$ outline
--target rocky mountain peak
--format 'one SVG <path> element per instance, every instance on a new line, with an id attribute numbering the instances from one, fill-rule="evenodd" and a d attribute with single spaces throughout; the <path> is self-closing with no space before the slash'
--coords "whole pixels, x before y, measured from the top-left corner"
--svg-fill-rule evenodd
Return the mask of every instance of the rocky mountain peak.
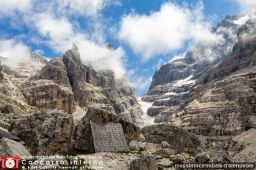
<path id="1" fill-rule="evenodd" d="M 0 56 L 2 63 L 4 72 L 9 75 L 14 75 L 15 77 L 28 78 L 34 75 L 47 64 L 47 60 L 38 54 L 31 52 L 29 56 L 26 57 L 26 59 L 22 60 L 15 61 L 15 60 L 11 58 L 1 57 Z"/>
<path id="2" fill-rule="evenodd" d="M 69 80 L 67 76 L 66 68 L 62 58 L 53 58 L 39 71 L 38 75 L 35 76 L 30 79 L 41 79 L 52 80 L 56 83 L 67 87 L 70 87 Z"/>
<path id="3" fill-rule="evenodd" d="M 242 22 L 245 22 L 247 18 L 243 18 L 244 16 L 239 17 L 235 16 L 228 16 L 222 21 L 221 21 L 213 31 L 216 35 L 223 37 L 223 42 L 215 46 L 208 47 L 202 46 L 197 46 L 189 51 L 182 57 L 174 60 L 160 67 L 160 69 L 156 71 L 153 77 L 148 93 L 142 97 L 142 101 L 151 102 L 153 106 L 148 110 L 148 114 L 152 116 L 156 116 L 155 121 L 159 122 L 167 120 L 169 116 L 180 111 L 183 106 L 188 102 L 189 96 L 192 89 L 196 82 L 197 81 L 201 81 L 208 69 L 219 63 L 232 54 L 233 47 L 238 41 L 236 34 L 241 26 Z M 211 55 L 209 56 L 204 53 L 206 48 L 211 51 Z M 225 71 L 222 70 L 220 74 L 221 74 L 228 70 L 223 68 Z M 213 67 L 212 69 L 216 71 Z"/>
<path id="4" fill-rule="evenodd" d="M 237 33 L 237 35 L 239 42 L 243 42 L 245 43 L 250 41 L 254 41 L 256 38 L 256 18 L 251 18 L 253 19 L 249 19 L 244 25 L 240 27 Z"/>
<path id="5" fill-rule="evenodd" d="M 241 17 L 236 16 L 232 16 L 228 15 L 226 16 L 225 17 L 225 18 L 218 24 L 216 28 L 223 27 L 231 27 L 235 26 L 235 22 L 236 24 L 235 20 L 236 21 Z"/>
<path id="6" fill-rule="evenodd" d="M 47 62 L 47 60 L 41 56 L 39 54 L 35 53 L 32 52 L 31 54 L 31 58 L 32 62 L 44 63 L 45 65 Z"/>
<path id="7" fill-rule="evenodd" d="M 21 64 L 17 67 L 13 68 L 8 65 L 8 59 L 0 60 L 4 62 L 4 66 L 1 71 L 5 76 L 4 82 L 0 86 L 0 92 L 3 96 L 0 95 L 0 110 L 1 116 L 5 119 L 9 119 L 11 115 L 16 116 L 25 112 L 46 112 L 53 109 L 62 110 L 72 115 L 77 109 L 82 112 L 86 112 L 88 107 L 92 106 L 96 106 L 99 108 L 107 108 L 113 113 L 132 123 L 142 123 L 141 119 L 142 111 L 139 107 L 134 89 L 127 85 L 126 86 L 127 81 L 122 81 L 116 80 L 113 72 L 109 70 L 96 70 L 91 65 L 87 65 L 82 62 L 79 51 L 75 44 L 72 49 L 68 50 L 63 56 L 64 57 L 52 58 L 49 62 L 37 54 L 31 52 L 31 57 L 28 63 Z M 1 108 L 1 103 L 3 103 L 3 108 Z M 2 115 L 1 110 L 5 110 Z M 73 114 L 78 116 L 78 113 Z"/>
<path id="8" fill-rule="evenodd" d="M 80 56 L 79 50 L 77 46 L 74 44 L 73 45 L 72 49 L 71 49 L 67 51 L 65 52 L 67 53 L 65 53 L 63 58 L 68 58 L 72 60 L 77 64 L 81 65 L 82 63 Z"/>

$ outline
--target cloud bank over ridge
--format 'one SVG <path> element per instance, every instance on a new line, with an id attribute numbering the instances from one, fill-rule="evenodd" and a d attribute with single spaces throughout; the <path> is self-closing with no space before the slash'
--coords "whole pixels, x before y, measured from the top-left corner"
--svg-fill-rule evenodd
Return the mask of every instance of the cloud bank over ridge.
<path id="1" fill-rule="evenodd" d="M 101 18 L 100 14 L 104 7 L 113 4 L 117 4 L 119 1 L 99 0 L 66 0 L 52 1 L 48 0 L 44 1 L 40 0 L 36 3 L 29 0 L 21 0 L 25 2 L 20 5 L 16 5 L 20 3 L 16 0 L 4 1 L 6 0 L 0 2 L 0 6 L 5 8 L 7 8 L 1 12 L 3 17 L 18 17 L 28 28 L 33 34 L 33 39 L 36 43 L 44 45 L 51 49 L 57 53 L 62 54 L 67 50 L 71 48 L 73 43 L 77 45 L 81 54 L 81 57 L 84 62 L 89 62 L 97 68 L 100 69 L 110 69 L 115 72 L 116 77 L 119 78 L 123 77 L 125 73 L 124 61 L 125 53 L 121 47 L 117 47 L 116 49 L 109 49 L 105 38 L 101 32 L 106 30 L 91 30 L 97 35 L 95 39 L 90 32 L 86 32 L 77 25 L 78 20 L 71 20 L 75 17 L 79 16 L 83 18 L 92 18 L 95 22 L 90 23 L 93 25 L 94 23 L 98 25 L 97 27 L 101 27 Z M 27 58 L 29 50 L 30 48 L 23 43 L 13 38 L 2 38 L 0 41 L 0 47 L 6 47 L 0 54 L 8 58 L 12 58 L 12 60 L 19 61 L 17 58 Z M 11 51 L 7 54 L 6 50 Z M 3 6 L 1 6 L 2 2 Z"/>
<path id="2" fill-rule="evenodd" d="M 192 45 L 203 43 L 209 46 L 213 45 L 222 41 L 222 37 L 211 32 L 212 28 L 211 24 L 204 17 L 203 12 L 203 6 L 201 2 L 197 4 L 196 8 L 191 9 L 186 6 L 182 6 L 169 2 L 162 4 L 162 5 L 159 11 L 153 12 L 148 15 L 142 15 L 135 13 L 130 14 L 123 17 L 121 23 L 119 35 L 119 39 L 124 42 L 128 44 L 133 51 L 139 55 L 143 55 L 143 60 L 146 61 L 153 57 L 158 55 L 171 53 L 176 51 L 182 48 L 186 42 Z"/>

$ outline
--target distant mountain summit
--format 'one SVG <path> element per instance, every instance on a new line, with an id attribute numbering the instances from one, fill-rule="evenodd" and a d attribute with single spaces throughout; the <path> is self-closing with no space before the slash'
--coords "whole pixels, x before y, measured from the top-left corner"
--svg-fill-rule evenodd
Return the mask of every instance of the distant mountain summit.
<path id="1" fill-rule="evenodd" d="M 235 16 L 227 16 L 224 20 L 219 23 L 216 28 L 213 29 L 213 33 L 217 35 L 223 37 L 221 41 L 215 45 L 211 46 L 206 46 L 196 45 L 195 48 L 187 52 L 184 56 L 174 60 L 160 67 L 160 69 L 156 71 L 153 77 L 148 93 L 144 96 L 142 98 L 143 101 L 152 102 L 152 107 L 148 109 L 148 114 L 156 117 L 154 122 L 165 122 L 169 120 L 170 116 L 181 111 L 183 107 L 189 100 L 190 93 L 192 89 L 195 85 L 197 80 L 202 78 L 201 76 L 211 68 L 222 61 L 231 54 L 234 46 L 238 41 L 237 34 L 241 26 L 248 20 L 247 16 L 243 16 L 239 17 Z"/>

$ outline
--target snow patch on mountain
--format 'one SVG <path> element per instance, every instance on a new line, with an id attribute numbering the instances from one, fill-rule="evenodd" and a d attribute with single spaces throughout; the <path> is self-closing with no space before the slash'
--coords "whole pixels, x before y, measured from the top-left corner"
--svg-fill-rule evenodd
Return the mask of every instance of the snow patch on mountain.
<path id="1" fill-rule="evenodd" d="M 192 80 L 193 76 L 194 75 L 191 75 L 186 78 L 181 80 L 179 80 L 174 84 L 175 87 L 179 87 L 185 85 L 191 84 L 191 85 L 195 84 L 195 80 Z"/>
<path id="2" fill-rule="evenodd" d="M 147 110 L 151 107 L 152 107 L 152 104 L 154 103 L 149 102 L 145 102 L 141 100 L 141 97 L 137 97 L 139 98 L 137 99 L 139 104 L 141 107 L 141 108 L 143 111 L 142 120 L 143 118 L 143 126 L 147 126 L 155 124 L 154 123 L 154 117 L 152 117 L 147 114 Z"/>
<path id="3" fill-rule="evenodd" d="M 234 24 L 240 25 L 244 25 L 249 19 L 251 17 L 247 16 L 242 16 L 244 17 L 241 17 L 234 21 Z"/>
<path id="4" fill-rule="evenodd" d="M 171 95 L 177 95 L 177 93 L 171 92 L 166 92 L 168 93 L 163 94 L 167 96 L 168 94 L 168 96 Z"/>

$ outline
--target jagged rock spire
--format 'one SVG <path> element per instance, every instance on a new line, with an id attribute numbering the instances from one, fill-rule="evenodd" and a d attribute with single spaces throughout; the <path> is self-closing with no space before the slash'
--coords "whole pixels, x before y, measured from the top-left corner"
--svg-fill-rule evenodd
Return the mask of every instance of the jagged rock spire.
<path id="1" fill-rule="evenodd" d="M 76 44 L 74 43 L 73 42 L 72 49 L 72 50 L 76 50 L 79 51 L 79 50 Z"/>
<path id="2" fill-rule="evenodd" d="M 75 43 L 73 43 L 72 49 L 68 50 L 64 55 L 64 58 L 65 60 L 65 56 L 69 58 L 73 58 L 71 59 L 78 63 L 82 64 L 82 62 L 80 56 L 79 49 Z"/>

